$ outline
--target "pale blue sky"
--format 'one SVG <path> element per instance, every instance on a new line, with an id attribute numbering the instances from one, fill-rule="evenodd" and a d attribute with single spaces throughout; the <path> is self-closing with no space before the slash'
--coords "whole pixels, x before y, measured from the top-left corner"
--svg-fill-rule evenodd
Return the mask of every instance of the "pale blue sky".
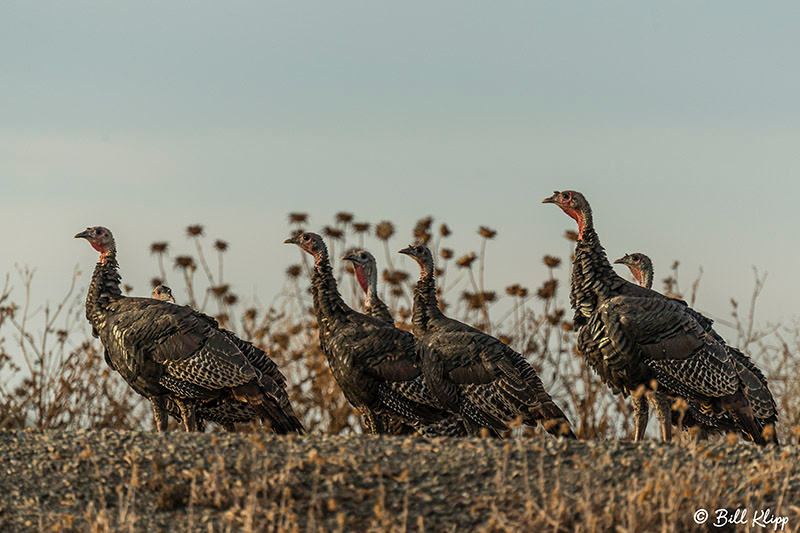
<path id="1" fill-rule="evenodd" d="M 117 235 L 124 280 L 144 292 L 155 269 L 147 248 L 153 240 L 169 239 L 175 250 L 188 249 L 182 230 L 188 223 L 204 223 L 210 236 L 230 240 L 229 279 L 241 294 L 254 287 L 266 302 L 279 290 L 286 265 L 297 261 L 297 252 L 281 244 L 288 211 L 308 211 L 317 230 L 338 210 L 354 211 L 359 219 L 396 221 L 405 236 L 416 218 L 431 214 L 455 227 L 458 248 L 476 247 L 476 227 L 486 223 L 499 231 L 486 268 L 491 288 L 518 281 L 534 288 L 542 280 L 541 254 L 568 251 L 562 234 L 572 221 L 540 200 L 557 188 L 581 189 L 593 204 L 599 236 L 612 257 L 639 250 L 652 255 L 659 280 L 673 259 L 681 259 L 687 282 L 700 264 L 706 269 L 698 306 L 711 314 L 728 314 L 730 295 L 745 300 L 752 286 L 751 265 L 770 271 L 760 316 L 771 319 L 795 317 L 800 140 L 800 4 L 733 2 L 285 2 L 0 2 L 0 214 L 5 242 L 0 271 L 11 271 L 15 262 L 39 267 L 35 298 L 57 298 L 77 263 L 89 277 L 95 254 L 70 237 L 88 225 L 105 224 Z"/>

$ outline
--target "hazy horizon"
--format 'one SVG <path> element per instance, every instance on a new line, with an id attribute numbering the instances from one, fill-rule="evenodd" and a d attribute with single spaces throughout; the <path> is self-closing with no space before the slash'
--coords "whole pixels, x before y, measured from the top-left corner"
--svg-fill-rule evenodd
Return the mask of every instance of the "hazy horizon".
<path id="1" fill-rule="evenodd" d="M 611 259 L 633 251 L 645 252 L 655 260 L 657 288 L 673 260 L 680 260 L 684 285 L 704 268 L 697 307 L 715 316 L 728 317 L 731 296 L 746 304 L 753 286 L 752 266 L 769 273 L 756 315 L 763 320 L 797 320 L 794 296 L 798 252 L 793 243 L 800 170 L 800 72 L 796 67 L 800 6 L 790 2 L 645 5 L 620 2 L 589 4 L 444 2 L 382 5 L 356 2 L 305 5 L 250 2 L 108 4 L 90 1 L 40 5 L 11 1 L 0 6 L 0 41 L 4 83 L 0 88 L 0 214 L 6 237 L 0 272 L 14 272 L 15 263 L 38 268 L 32 301 L 57 300 L 67 288 L 75 264 L 84 272 L 78 285 L 85 290 L 96 254 L 72 235 L 90 225 L 106 225 L 118 239 L 123 280 L 145 295 L 157 265 L 148 248 L 152 241 L 170 241 L 173 250 L 192 250 L 183 233 L 187 224 L 202 223 L 209 238 L 230 241 L 226 270 L 236 293 L 269 302 L 280 289 L 287 266 L 298 261 L 297 250 L 283 245 L 289 211 L 310 213 L 309 229 L 320 230 L 339 211 L 353 212 L 358 220 L 392 220 L 406 239 L 415 220 L 429 214 L 454 228 L 453 248 L 478 251 L 477 226 L 487 225 L 499 231 L 488 252 L 487 287 L 499 291 L 516 281 L 534 289 L 543 279 L 542 254 L 567 254 L 563 232 L 575 225 L 557 209 L 538 203 L 555 189 L 580 189 L 593 205 L 597 231 Z"/>

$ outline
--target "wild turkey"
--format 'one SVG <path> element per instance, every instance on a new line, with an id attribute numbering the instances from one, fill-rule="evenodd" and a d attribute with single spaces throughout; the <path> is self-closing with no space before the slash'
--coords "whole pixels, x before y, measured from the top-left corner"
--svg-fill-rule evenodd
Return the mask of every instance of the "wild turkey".
<path id="1" fill-rule="evenodd" d="M 578 238 L 572 267 L 570 301 L 575 313 L 574 322 L 578 330 L 578 349 L 592 367 L 611 388 L 629 394 L 641 386 L 649 387 L 653 381 L 659 392 L 687 399 L 688 403 L 700 406 L 692 415 L 707 424 L 715 426 L 714 419 L 730 417 L 742 434 L 759 444 L 765 444 L 762 428 L 755 419 L 735 363 L 719 336 L 708 331 L 695 312 L 684 302 L 671 299 L 654 291 L 628 282 L 614 272 L 594 228 L 591 208 L 582 194 L 574 191 L 557 191 L 542 202 L 555 204 L 578 223 Z"/>
<path id="2" fill-rule="evenodd" d="M 373 255 L 369 252 L 365 250 L 355 250 L 341 257 L 343 260 L 352 261 L 356 278 L 366 297 L 364 305 L 364 314 L 368 315 L 388 323 L 394 324 L 394 319 L 388 307 L 380 298 L 377 292 L 377 277 L 378 271 L 376 261 Z"/>
<path id="3" fill-rule="evenodd" d="M 521 355 L 497 339 L 475 328 L 446 316 L 440 310 L 436 293 L 434 262 L 431 252 L 425 245 L 408 246 L 399 252 L 413 258 L 420 266 L 421 276 L 414 290 L 414 303 L 412 315 L 413 329 L 422 357 L 423 370 L 428 383 L 443 405 L 449 410 L 460 413 L 473 425 L 503 432 L 509 429 L 508 424 L 518 419 L 527 425 L 535 426 L 539 423 L 552 435 L 576 438 L 565 415 L 548 394 L 534 369 Z"/>
<path id="4" fill-rule="evenodd" d="M 150 298 L 132 298 L 121 295 L 115 241 L 109 229 L 99 226 L 90 228 L 74 236 L 86 239 L 101 256 L 95 268 L 86 301 L 86 314 L 95 336 L 100 338 L 106 350 L 107 361 L 134 390 L 151 400 L 158 431 L 166 430 L 165 402 L 171 398 L 179 407 L 185 430 L 197 430 L 195 406 L 201 405 L 212 409 L 232 399 L 247 403 L 269 422 L 277 433 L 303 432 L 302 426 L 293 412 L 282 383 L 259 371 L 248 359 L 261 356 L 254 347 L 219 327 L 215 320 L 190 308 Z"/>
<path id="5" fill-rule="evenodd" d="M 259 410 L 248 403 L 230 398 L 225 401 L 216 403 L 206 402 L 196 405 L 195 411 L 199 430 L 203 431 L 205 420 L 219 424 L 227 431 L 235 431 L 235 423 L 247 423 L 258 421 L 261 417 Z M 285 389 L 286 385 L 285 379 L 272 359 L 262 350 L 249 343 L 242 341 L 229 331 L 223 329 L 221 330 L 235 342 L 240 343 L 240 348 L 247 359 L 259 372 L 268 376 Z M 152 290 L 152 298 L 168 302 L 175 303 L 171 288 L 164 285 L 159 285 Z M 167 403 L 167 409 L 172 415 L 174 402 L 168 398 Z"/>
<path id="6" fill-rule="evenodd" d="M 774 426 L 777 421 L 777 407 L 768 386 L 765 376 L 749 357 L 740 351 L 726 344 L 726 348 L 736 365 L 739 376 L 744 386 L 744 392 L 749 402 L 756 420 L 762 427 L 773 427 L 766 435 L 777 442 L 777 435 Z M 654 277 L 654 269 L 652 261 L 647 255 L 636 252 L 624 256 L 613 263 L 626 265 L 640 286 L 651 289 Z M 686 420 L 679 421 L 689 426 L 698 425 L 704 433 L 726 430 L 735 430 L 735 423 L 731 418 L 716 420 L 717 426 L 711 426 L 692 420 L 690 411 Z M 672 399 L 656 392 L 653 395 L 657 413 L 662 425 L 662 437 L 664 437 L 664 420 L 670 420 Z M 645 428 L 639 429 L 639 417 L 643 418 L 641 424 L 646 427 L 648 416 L 648 406 L 642 395 L 634 396 L 634 408 L 637 418 L 637 437 L 644 434 Z M 701 323 L 708 332 L 717 336 L 712 327 L 713 321 L 697 313 L 701 319 Z M 676 416 L 672 413 L 672 424 L 677 423 Z M 725 342 L 720 336 L 719 341 Z"/>
<path id="7" fill-rule="evenodd" d="M 327 248 L 322 238 L 315 233 L 302 233 L 284 241 L 296 245 L 314 257 L 315 265 L 310 284 L 319 331 L 320 345 L 325 355 L 332 373 L 348 401 L 363 415 L 370 418 L 369 427 L 377 429 L 383 415 L 402 420 L 424 434 L 436 434 L 441 431 L 465 434 L 464 427 L 456 417 L 437 406 L 436 400 L 427 387 L 418 363 L 413 336 L 389 323 L 354 311 L 341 298 L 329 259 Z"/>
<path id="8" fill-rule="evenodd" d="M 162 284 L 155 287 L 154 288 L 151 294 L 152 298 L 157 300 L 164 301 L 172 303 L 176 303 L 176 300 L 174 298 L 170 287 Z"/>
<path id="9" fill-rule="evenodd" d="M 377 291 L 377 264 L 375 258 L 368 250 L 355 250 L 344 255 L 342 259 L 353 263 L 355 277 L 365 294 L 364 314 L 385 322 L 394 326 L 394 319 L 388 307 L 380 298 Z M 414 427 L 404 424 L 402 420 L 385 415 L 376 415 L 372 419 L 366 420 L 368 424 L 379 424 L 379 428 L 367 428 L 372 433 L 411 434 L 415 432 Z"/>

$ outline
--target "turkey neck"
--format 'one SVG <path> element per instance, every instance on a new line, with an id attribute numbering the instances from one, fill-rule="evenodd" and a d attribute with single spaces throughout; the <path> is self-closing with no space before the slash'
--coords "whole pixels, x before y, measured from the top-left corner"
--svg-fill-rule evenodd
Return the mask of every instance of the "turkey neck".
<path id="1" fill-rule="evenodd" d="M 329 259 L 326 248 L 319 255 L 316 260 L 314 273 L 311 282 L 314 305 L 320 327 L 324 327 L 322 318 L 333 319 L 344 318 L 350 309 L 341 298 Z"/>
<path id="2" fill-rule="evenodd" d="M 87 318 L 96 330 L 103 321 L 103 317 L 109 304 L 114 301 L 122 298 L 120 283 L 121 277 L 118 272 L 119 266 L 116 259 L 116 250 L 114 246 L 108 251 L 103 253 L 95 267 L 86 300 L 86 314 Z"/>
<path id="3" fill-rule="evenodd" d="M 587 318 L 595 311 L 599 303 L 611 296 L 613 291 L 621 285 L 622 278 L 617 275 L 609 262 L 604 249 L 594 228 L 591 210 L 588 206 L 578 219 L 579 231 L 579 237 L 576 246 L 571 279 L 571 286 L 570 299 L 573 308 Z"/>
<path id="4" fill-rule="evenodd" d="M 432 267 L 426 267 L 422 272 L 420 279 L 414 289 L 414 301 L 412 317 L 413 332 L 415 336 L 421 336 L 426 332 L 432 319 L 443 316 L 439 308 L 436 293 L 436 284 Z"/>

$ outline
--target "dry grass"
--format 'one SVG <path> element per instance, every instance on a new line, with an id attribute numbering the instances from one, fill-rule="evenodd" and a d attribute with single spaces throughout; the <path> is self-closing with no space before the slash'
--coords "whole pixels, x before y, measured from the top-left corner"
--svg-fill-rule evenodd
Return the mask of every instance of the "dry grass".
<path id="1" fill-rule="evenodd" d="M 485 287 L 484 268 L 488 242 L 499 235 L 487 225 L 477 229 L 475 251 L 458 252 L 447 245 L 453 231 L 429 217 L 416 222 L 410 238 L 431 247 L 437 259 L 441 306 L 450 314 L 494 334 L 523 354 L 536 368 L 552 395 L 567 413 L 581 438 L 626 439 L 633 433 L 630 402 L 612 395 L 576 354 L 571 315 L 566 299 L 570 259 L 547 254 L 543 259 L 549 275 L 534 289 L 518 282 L 495 288 Z M 100 342 L 88 337 L 81 296 L 76 289 L 77 273 L 63 299 L 55 305 L 30 302 L 32 271 L 18 271 L 18 291 L 13 291 L 9 275 L 0 294 L 0 428 L 74 429 L 89 428 L 150 429 L 153 425 L 148 407 L 104 364 Z M 196 224 L 185 229 L 191 253 L 169 254 L 173 246 L 163 241 L 151 244 L 154 266 L 153 286 L 163 281 L 171 264 L 171 274 L 179 274 L 183 286 L 173 286 L 177 294 L 187 294 L 191 304 L 215 317 L 226 327 L 268 351 L 289 379 L 292 400 L 306 427 L 313 433 L 342 434 L 361 432 L 360 421 L 341 394 L 318 347 L 316 327 L 308 291 L 311 266 L 306 255 L 298 252 L 299 263 L 287 266 L 285 285 L 269 307 L 261 304 L 255 297 L 239 295 L 224 277 L 224 261 L 229 248 L 225 240 L 206 241 L 204 227 Z M 755 317 L 756 301 L 765 281 L 756 274 L 752 298 L 746 310 L 733 300 L 730 317 L 724 321 L 738 333 L 730 341 L 752 356 L 766 373 L 779 406 L 781 437 L 786 442 L 796 442 L 800 433 L 800 381 L 795 379 L 800 369 L 800 328 L 796 323 L 759 326 Z M 337 260 L 345 250 L 358 246 L 373 250 L 384 267 L 380 289 L 402 327 L 409 327 L 411 296 L 417 273 L 403 270 L 393 251 L 406 244 L 392 222 L 365 223 L 348 213 L 339 213 L 324 230 L 344 298 L 360 309 L 362 295 L 353 280 L 351 265 Z M 683 295 L 677 261 L 664 281 L 663 292 L 694 302 L 700 282 L 699 275 Z M 301 232 L 310 220 L 305 213 L 291 213 L 287 233 Z M 39 325 L 37 331 L 30 331 L 33 316 Z M 575 240 L 575 234 L 568 231 L 565 238 Z"/>

